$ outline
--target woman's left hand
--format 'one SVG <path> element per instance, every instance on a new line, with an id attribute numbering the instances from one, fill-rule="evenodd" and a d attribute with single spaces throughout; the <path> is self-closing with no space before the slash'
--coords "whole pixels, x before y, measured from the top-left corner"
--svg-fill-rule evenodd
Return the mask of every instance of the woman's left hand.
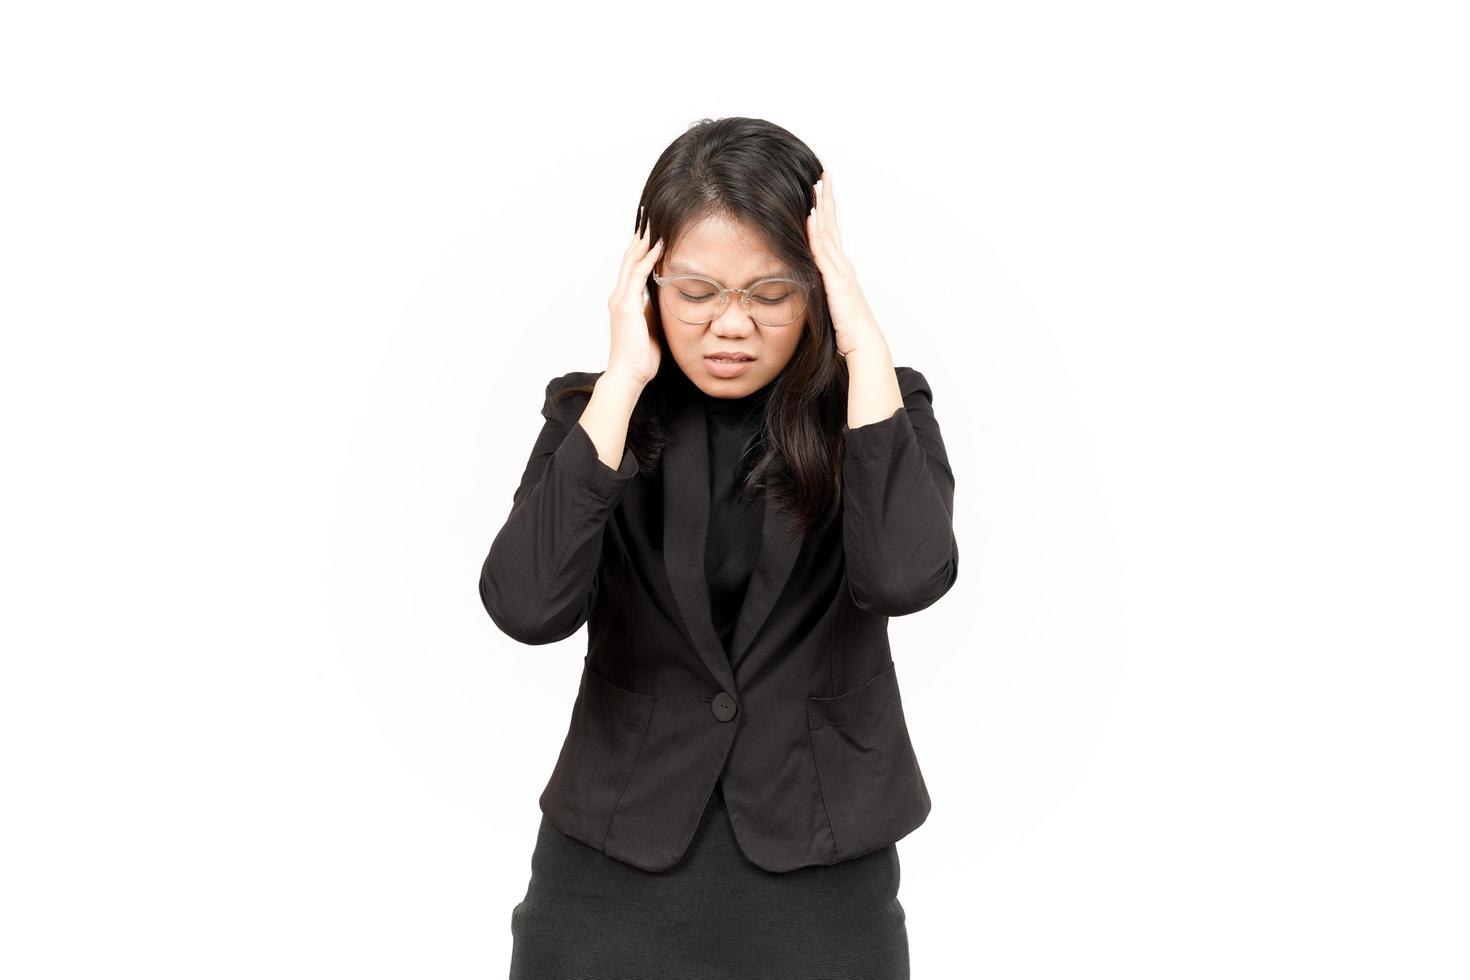
<path id="1" fill-rule="evenodd" d="M 884 339 L 856 278 L 855 270 L 842 249 L 829 174 L 825 170 L 813 188 L 815 203 L 806 220 L 809 245 L 822 276 L 828 306 L 836 334 L 835 341 L 838 352 L 846 357 L 863 345 L 885 343 Z"/>

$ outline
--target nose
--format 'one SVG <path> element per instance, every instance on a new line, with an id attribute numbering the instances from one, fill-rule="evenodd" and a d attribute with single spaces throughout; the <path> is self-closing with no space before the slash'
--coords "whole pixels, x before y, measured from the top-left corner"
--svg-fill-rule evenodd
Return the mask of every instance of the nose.
<path id="1" fill-rule="evenodd" d="M 733 292 L 726 294 L 724 307 L 718 316 L 711 320 L 710 326 L 719 336 L 740 337 L 748 336 L 755 329 L 755 322 L 743 305 L 741 294 Z"/>
<path id="2" fill-rule="evenodd" d="M 726 309 L 710 323 L 711 328 L 717 335 L 732 338 L 749 336 L 755 328 L 755 324 L 751 317 L 736 303 L 728 303 Z"/>

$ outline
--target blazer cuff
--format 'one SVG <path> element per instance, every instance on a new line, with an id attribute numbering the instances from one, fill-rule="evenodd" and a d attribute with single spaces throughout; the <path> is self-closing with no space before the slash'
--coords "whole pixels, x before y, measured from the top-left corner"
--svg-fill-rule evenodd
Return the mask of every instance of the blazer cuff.
<path id="1" fill-rule="evenodd" d="M 900 406 L 889 418 L 851 428 L 845 424 L 840 428 L 844 439 L 846 458 L 851 459 L 865 459 L 890 452 L 896 440 L 916 439 L 906 406 Z"/>
<path id="2" fill-rule="evenodd" d="M 579 422 L 575 422 L 556 452 L 562 464 L 567 466 L 585 488 L 598 499 L 605 501 L 617 494 L 639 471 L 636 455 L 626 445 L 619 468 L 614 469 L 601 460 L 589 433 Z"/>

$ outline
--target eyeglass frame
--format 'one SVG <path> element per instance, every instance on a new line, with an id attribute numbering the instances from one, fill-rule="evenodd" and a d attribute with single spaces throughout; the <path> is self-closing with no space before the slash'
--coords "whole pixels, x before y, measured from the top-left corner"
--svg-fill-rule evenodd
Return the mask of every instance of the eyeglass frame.
<path id="1" fill-rule="evenodd" d="M 707 282 L 720 291 L 720 306 L 718 311 L 707 320 L 699 322 L 690 321 L 677 317 L 681 322 L 693 325 L 707 325 L 724 313 L 727 307 L 729 293 L 741 293 L 741 306 L 752 319 L 764 326 L 779 328 L 793 324 L 800 320 L 807 311 L 805 305 L 801 314 L 783 324 L 769 324 L 755 316 L 751 308 L 751 291 L 764 284 L 771 282 L 783 282 L 790 283 L 808 292 L 813 288 L 813 284 L 799 280 L 780 276 L 763 278 L 743 288 L 725 287 L 716 280 L 702 274 L 683 273 L 665 277 L 652 272 L 651 277 L 660 287 L 679 279 L 695 279 Z"/>

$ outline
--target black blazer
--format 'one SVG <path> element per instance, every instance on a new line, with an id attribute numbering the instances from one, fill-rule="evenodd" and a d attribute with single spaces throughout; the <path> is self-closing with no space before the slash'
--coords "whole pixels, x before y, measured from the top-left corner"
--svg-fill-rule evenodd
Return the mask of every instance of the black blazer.
<path id="1" fill-rule="evenodd" d="M 928 817 L 930 798 L 910 741 L 887 636 L 887 618 L 923 610 L 945 594 L 957 578 L 958 552 L 952 526 L 954 482 L 925 378 L 913 368 L 898 367 L 904 405 L 885 421 L 843 428 L 845 488 L 841 520 L 796 539 L 786 516 L 767 498 L 761 548 L 728 655 L 712 621 L 704 558 L 710 504 L 705 411 L 698 399 L 677 398 L 666 422 L 670 436 L 657 471 L 643 478 L 630 448 L 616 470 L 603 463 L 579 419 L 589 398 L 584 392 L 554 401 L 558 389 L 594 381 L 599 373 L 571 372 L 548 383 L 540 431 L 506 519 L 482 567 L 478 588 L 484 607 L 500 630 L 525 644 L 552 644 L 589 625 L 584 665 L 564 744 L 538 804 L 551 823 L 566 834 L 634 867 L 660 872 L 680 861 L 719 779 L 737 840 L 750 861 L 771 872 L 835 863 L 879 849 L 907 835 Z"/>

